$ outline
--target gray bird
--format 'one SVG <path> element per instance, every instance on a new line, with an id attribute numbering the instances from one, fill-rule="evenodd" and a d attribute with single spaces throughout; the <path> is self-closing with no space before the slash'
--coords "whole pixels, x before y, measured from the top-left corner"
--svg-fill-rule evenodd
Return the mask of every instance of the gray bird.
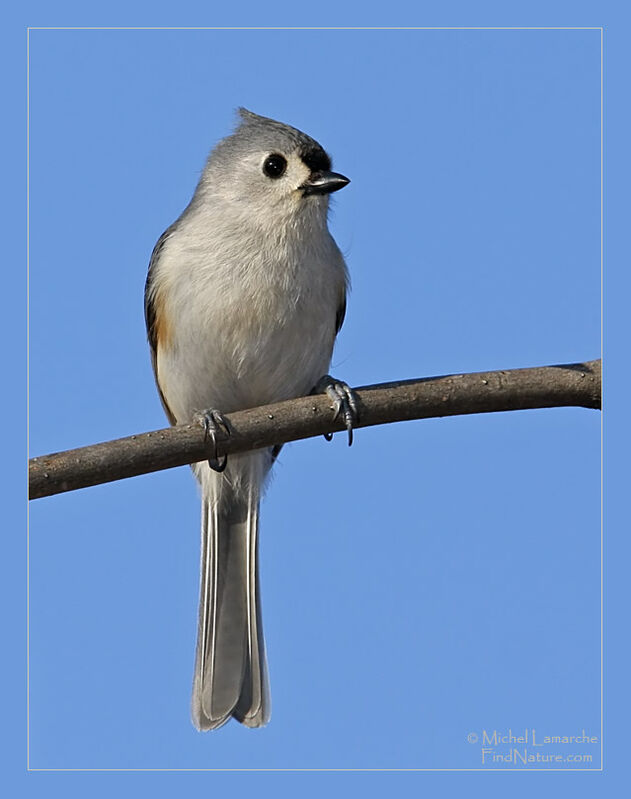
<path id="1" fill-rule="evenodd" d="M 281 447 L 218 458 L 215 440 L 219 429 L 229 431 L 222 414 L 318 392 L 330 395 L 336 414 L 343 415 L 350 438 L 357 410 L 353 394 L 346 384 L 327 375 L 335 339 L 344 318 L 348 277 L 345 262 L 327 227 L 329 195 L 349 183 L 348 178 L 332 171 L 330 158 L 316 140 L 289 126 L 240 108 L 240 123 L 234 133 L 218 143 L 211 153 L 191 201 L 178 220 L 161 235 L 152 253 L 145 291 L 145 314 L 154 372 L 161 400 L 171 425 L 201 420 L 209 435 L 209 461 L 192 466 L 202 491 L 200 604 L 192 702 L 192 721 L 199 730 L 216 729 L 233 717 L 249 727 L 263 726 L 270 718 L 270 697 L 259 593 L 258 554 L 258 515 L 263 483 Z"/>

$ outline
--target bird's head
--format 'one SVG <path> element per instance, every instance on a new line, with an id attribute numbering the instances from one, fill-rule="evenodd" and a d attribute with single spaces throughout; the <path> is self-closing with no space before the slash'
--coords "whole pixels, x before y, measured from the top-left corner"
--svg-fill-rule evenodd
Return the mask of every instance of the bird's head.
<path id="1" fill-rule="evenodd" d="M 332 171 L 330 157 L 317 141 L 300 131 L 283 123 L 257 115 L 241 107 L 239 111 L 240 123 L 234 133 L 221 141 L 210 155 L 199 186 L 203 194 L 228 201 L 236 210 L 260 219 L 273 218 L 289 218 L 304 214 L 319 214 L 326 218 L 329 195 L 347 185 L 351 181 L 343 175 Z"/>

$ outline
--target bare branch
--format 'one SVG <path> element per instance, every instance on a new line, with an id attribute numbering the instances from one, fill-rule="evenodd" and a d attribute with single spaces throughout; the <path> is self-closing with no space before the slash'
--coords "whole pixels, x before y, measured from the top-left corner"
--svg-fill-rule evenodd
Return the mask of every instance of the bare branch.
<path id="1" fill-rule="evenodd" d="M 359 400 L 359 427 L 416 419 L 491 412 L 567 406 L 576 406 L 597 409 L 601 407 L 601 362 L 596 360 L 584 363 L 436 377 L 362 387 L 355 390 Z M 37 457 L 30 461 L 30 498 L 33 499 L 204 460 L 208 457 L 208 446 L 201 426 L 190 424 L 141 434 L 64 452 Z M 230 438 L 219 442 L 219 455 L 245 451 L 342 430 L 344 425 L 338 420 L 333 423 L 331 402 L 326 395 L 316 395 L 234 413 L 227 416 L 232 432 Z"/>

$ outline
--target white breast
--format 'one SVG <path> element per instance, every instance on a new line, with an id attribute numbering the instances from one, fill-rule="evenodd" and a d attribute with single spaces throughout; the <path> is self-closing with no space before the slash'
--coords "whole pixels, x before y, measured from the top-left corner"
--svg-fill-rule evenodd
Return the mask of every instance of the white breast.
<path id="1" fill-rule="evenodd" d="M 165 243 L 154 278 L 161 294 L 170 332 L 168 344 L 157 348 L 157 378 L 164 396 L 179 424 L 190 419 L 194 412 L 213 407 L 225 412 L 265 404 L 308 393 L 320 377 L 327 372 L 334 344 L 336 315 L 345 289 L 346 271 L 342 256 L 326 228 L 315 236 L 303 230 L 300 236 L 291 232 L 282 236 L 251 231 L 204 228 L 198 220 L 184 221 Z"/>

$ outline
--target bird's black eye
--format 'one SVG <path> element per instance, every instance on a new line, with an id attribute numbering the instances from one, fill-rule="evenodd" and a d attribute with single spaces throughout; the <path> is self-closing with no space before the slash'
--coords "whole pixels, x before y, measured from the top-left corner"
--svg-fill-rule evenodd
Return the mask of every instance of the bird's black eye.
<path id="1" fill-rule="evenodd" d="M 286 159 L 281 154 L 270 154 L 265 160 L 263 166 L 263 172 L 269 177 L 275 179 L 281 177 L 285 172 L 287 165 Z"/>

